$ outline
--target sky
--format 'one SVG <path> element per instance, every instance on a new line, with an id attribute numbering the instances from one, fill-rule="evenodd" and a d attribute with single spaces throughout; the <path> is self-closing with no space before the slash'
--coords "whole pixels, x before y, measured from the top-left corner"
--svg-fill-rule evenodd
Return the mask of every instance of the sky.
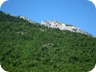
<path id="1" fill-rule="evenodd" d="M 41 21 L 48 20 L 53 20 L 61 22 L 68 24 L 70 24 L 76 26 L 89 33 L 95 36 L 96 36 L 96 9 L 94 4 L 88 0 L 8 0 L 8 1 L 4 3 L 0 9 L 2 11 L 6 13 L 13 14 L 15 16 L 25 16 L 25 17 L 30 19 L 31 20 L 36 21 L 34 22 L 38 22 L 40 23 Z"/>

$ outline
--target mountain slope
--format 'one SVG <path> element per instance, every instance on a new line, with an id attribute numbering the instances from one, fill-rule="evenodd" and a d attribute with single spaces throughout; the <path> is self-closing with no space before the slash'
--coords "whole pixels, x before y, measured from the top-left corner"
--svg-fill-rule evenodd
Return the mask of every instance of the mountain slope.
<path id="1" fill-rule="evenodd" d="M 17 19 L 17 17 L 15 17 L 11 20 L 10 21 L 11 16 L 6 14 L 1 15 L 0 13 L 0 17 L 2 15 L 3 20 L 1 21 L 0 22 L 0 62 L 3 68 L 8 71 L 11 72 L 87 72 L 93 68 L 95 66 L 96 62 L 96 38 L 93 37 L 85 34 L 75 33 L 77 32 L 71 32 L 67 30 L 61 30 L 54 28 L 49 28 L 36 23 L 30 23 L 27 21 L 18 19 L 18 21 L 15 21 L 15 18 Z"/>

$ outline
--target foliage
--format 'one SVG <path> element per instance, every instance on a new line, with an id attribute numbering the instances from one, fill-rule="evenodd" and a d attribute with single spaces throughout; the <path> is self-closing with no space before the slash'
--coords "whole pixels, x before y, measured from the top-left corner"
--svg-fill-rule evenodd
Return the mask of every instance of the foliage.
<path id="1" fill-rule="evenodd" d="M 2 12 L 0 12 L 0 62 L 3 68 L 8 71 L 11 72 L 87 72 L 93 68 L 96 62 L 96 38 L 82 34 L 68 31 L 62 31 L 58 29 L 54 29 L 45 27 L 38 24 L 33 24 L 19 18 L 8 15 Z"/>

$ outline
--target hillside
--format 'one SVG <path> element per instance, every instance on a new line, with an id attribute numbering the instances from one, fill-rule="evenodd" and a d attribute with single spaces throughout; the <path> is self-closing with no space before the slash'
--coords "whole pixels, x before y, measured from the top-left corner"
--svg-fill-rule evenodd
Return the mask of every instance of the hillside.
<path id="1" fill-rule="evenodd" d="M 1 12 L 0 13 L 0 63 L 5 70 L 11 72 L 87 72 L 89 71 L 95 66 L 96 62 L 96 38 L 89 35 L 79 33 L 75 32 L 71 32 L 67 30 L 62 30 L 55 28 L 50 28 L 46 26 L 43 26 L 38 23 L 31 23 L 19 17 L 15 17 L 5 13 Z"/>

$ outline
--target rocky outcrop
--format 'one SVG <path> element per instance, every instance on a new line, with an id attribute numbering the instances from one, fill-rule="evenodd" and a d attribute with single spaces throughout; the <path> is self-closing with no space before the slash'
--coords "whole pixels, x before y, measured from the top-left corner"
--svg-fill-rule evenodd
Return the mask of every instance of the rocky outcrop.
<path id="1" fill-rule="evenodd" d="M 26 20 L 31 23 L 35 23 L 35 22 L 23 16 L 18 16 L 21 18 L 25 20 Z"/>
<path id="2" fill-rule="evenodd" d="M 84 31 L 77 27 L 70 25 L 66 24 L 56 21 L 43 21 L 42 20 L 41 25 L 48 26 L 50 28 L 57 28 L 61 30 L 67 30 L 73 32 L 75 32 L 83 34 L 90 35 L 90 34 Z"/>

